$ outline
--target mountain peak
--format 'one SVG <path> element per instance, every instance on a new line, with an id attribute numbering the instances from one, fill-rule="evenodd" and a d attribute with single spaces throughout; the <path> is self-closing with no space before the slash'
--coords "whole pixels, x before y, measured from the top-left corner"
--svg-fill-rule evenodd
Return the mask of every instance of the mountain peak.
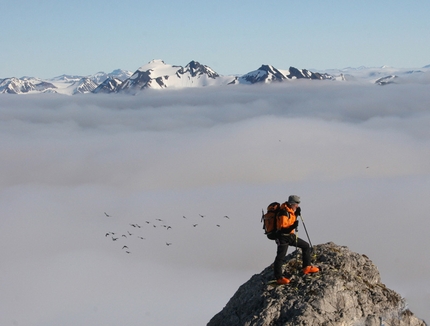
<path id="1" fill-rule="evenodd" d="M 109 77 L 106 79 L 100 84 L 91 92 L 96 93 L 112 93 L 114 92 L 121 86 L 122 82 L 120 79 L 112 77 Z"/>
<path id="2" fill-rule="evenodd" d="M 193 60 L 186 65 L 183 71 L 183 73 L 189 72 L 192 77 L 196 77 L 198 75 L 206 75 L 210 78 L 215 78 L 219 77 L 219 74 L 207 66 L 203 65 L 198 62 Z"/>
<path id="3" fill-rule="evenodd" d="M 377 326 L 381 325 L 412 326 L 426 326 L 425 322 L 417 318 L 407 307 L 405 300 L 398 294 L 381 283 L 379 271 L 367 256 L 352 252 L 346 247 L 330 243 L 314 246 L 313 253 L 317 255 L 314 264 L 320 267 L 321 272 L 310 275 L 304 275 L 301 271 L 301 251 L 296 255 L 296 251 L 288 255 L 284 267 L 284 273 L 292 282 L 288 285 L 269 285 L 270 281 L 273 277 L 273 269 L 270 265 L 260 273 L 255 275 L 248 281 L 240 287 L 221 312 L 215 315 L 209 322 L 207 326 L 219 326 L 242 325 L 254 326 L 319 325 L 362 325 Z"/>
<path id="4" fill-rule="evenodd" d="M 264 65 L 264 63 L 261 67 L 254 71 L 252 71 L 244 75 L 239 78 L 239 83 L 251 84 L 260 83 L 269 83 L 275 81 L 282 81 L 286 79 L 285 73 L 284 74 L 274 67 L 270 65 Z"/>
<path id="5" fill-rule="evenodd" d="M 172 66 L 170 65 L 166 65 L 166 64 L 163 60 L 159 59 L 156 59 L 152 60 L 146 64 L 137 69 L 139 71 L 147 71 L 151 69 L 154 69 L 159 68 L 165 66 Z"/>

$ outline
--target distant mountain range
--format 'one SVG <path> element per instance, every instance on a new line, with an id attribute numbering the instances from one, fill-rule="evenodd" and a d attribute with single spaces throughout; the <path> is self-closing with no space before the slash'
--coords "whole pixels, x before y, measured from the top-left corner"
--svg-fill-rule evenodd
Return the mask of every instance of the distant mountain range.
<path id="1" fill-rule="evenodd" d="M 417 70 L 405 69 L 398 69 L 390 67 L 369 68 L 365 67 L 327 70 L 323 72 L 315 72 L 305 69 L 299 69 L 292 67 L 286 70 L 278 69 L 270 65 L 263 65 L 259 68 L 241 76 L 229 75 L 220 75 L 211 68 L 196 61 L 189 62 L 185 67 L 167 64 L 160 60 L 154 60 L 139 68 L 133 73 L 129 71 L 118 69 L 109 73 L 99 72 L 93 75 L 85 76 L 62 75 L 51 79 L 44 80 L 34 77 L 8 78 L 0 79 L 0 93 L 15 94 L 56 93 L 70 95 L 92 93 L 98 94 L 103 93 L 137 94 L 147 89 L 178 89 L 190 87 L 202 87 L 211 86 L 265 84 L 276 83 L 304 79 L 313 80 L 346 81 L 363 81 L 381 85 L 393 84 L 406 79 L 418 80 L 430 84 L 430 65 Z"/>

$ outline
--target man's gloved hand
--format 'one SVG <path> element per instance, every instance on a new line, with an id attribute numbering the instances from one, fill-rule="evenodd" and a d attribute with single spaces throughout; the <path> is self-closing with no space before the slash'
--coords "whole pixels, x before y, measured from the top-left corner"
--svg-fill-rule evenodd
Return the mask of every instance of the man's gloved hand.
<path id="1" fill-rule="evenodd" d="M 302 215 L 301 214 L 301 208 L 299 207 L 297 207 L 295 211 L 295 215 L 298 216 Z"/>
<path id="2" fill-rule="evenodd" d="M 294 229 L 296 229 L 298 227 L 299 221 L 297 220 L 292 224 L 291 228 Z"/>

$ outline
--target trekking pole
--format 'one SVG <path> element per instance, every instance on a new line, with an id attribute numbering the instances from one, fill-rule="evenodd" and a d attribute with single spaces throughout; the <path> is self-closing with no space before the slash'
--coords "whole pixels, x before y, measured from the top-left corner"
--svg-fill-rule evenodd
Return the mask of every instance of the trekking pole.
<path id="1" fill-rule="evenodd" d="M 299 215 L 300 217 L 305 230 L 309 243 L 311 247 L 312 250 L 313 248 L 308 232 L 307 231 L 307 229 L 303 219 L 301 215 Z"/>
<path id="2" fill-rule="evenodd" d="M 307 231 L 306 226 L 302 217 L 301 214 L 299 215 L 303 224 L 308 240 L 311 248 L 311 252 L 313 252 L 312 258 L 315 259 L 317 255 L 316 254 L 313 249 L 313 248 L 309 235 Z"/>
<path id="3" fill-rule="evenodd" d="M 298 228 L 296 228 L 296 234 L 295 232 L 296 241 L 296 245 L 295 243 L 296 249 L 296 270 L 298 276 L 299 274 L 299 269 L 298 265 L 299 267 L 298 256 Z"/>

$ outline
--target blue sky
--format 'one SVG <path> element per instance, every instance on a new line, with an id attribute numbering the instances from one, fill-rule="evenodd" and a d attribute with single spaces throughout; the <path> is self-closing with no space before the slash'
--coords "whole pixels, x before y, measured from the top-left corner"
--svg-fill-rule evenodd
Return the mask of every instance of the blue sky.
<path id="1" fill-rule="evenodd" d="M 290 66 L 320 70 L 334 68 L 387 65 L 402 68 L 415 68 L 430 64 L 430 45 L 428 41 L 430 2 L 422 1 L 237 1 L 218 0 L 214 1 L 102 1 L 24 0 L 19 2 L 1 1 L 0 24 L 0 78 L 30 76 L 49 78 L 64 74 L 90 75 L 99 71 L 109 72 L 119 68 L 133 71 L 153 59 L 162 59 L 168 64 L 185 65 L 192 59 L 209 66 L 220 74 L 243 74 L 256 69 L 262 64 L 271 64 L 283 70 Z"/>

